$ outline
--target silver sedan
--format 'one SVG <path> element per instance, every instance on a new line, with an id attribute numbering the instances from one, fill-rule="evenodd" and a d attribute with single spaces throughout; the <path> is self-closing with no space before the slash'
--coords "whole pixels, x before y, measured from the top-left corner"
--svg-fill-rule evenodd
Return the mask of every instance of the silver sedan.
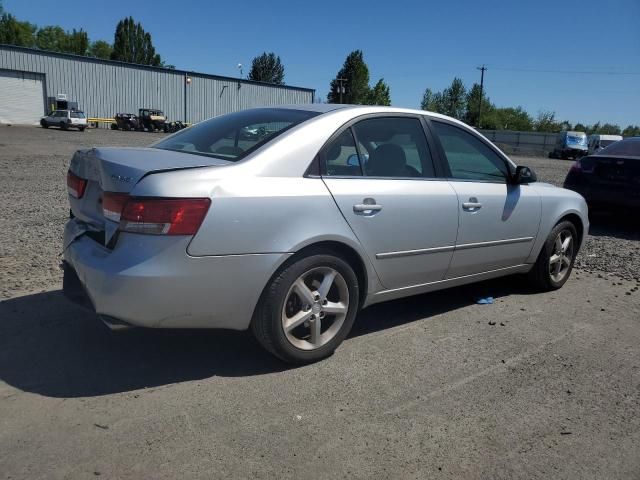
<path id="1" fill-rule="evenodd" d="M 263 347 L 287 362 L 308 363 L 330 355 L 348 334 L 359 310 L 379 302 L 512 274 L 527 274 L 534 286 L 544 291 L 560 288 L 567 280 L 589 224 L 585 200 L 577 193 L 538 182 L 532 169 L 516 165 L 484 137 L 459 121 L 433 113 L 395 108 L 334 105 L 303 105 L 252 109 L 213 118 L 171 136 L 147 148 L 97 148 L 79 151 L 73 156 L 67 180 L 72 214 L 64 232 L 65 292 L 68 297 L 90 307 L 112 328 L 122 327 L 251 329 Z"/>

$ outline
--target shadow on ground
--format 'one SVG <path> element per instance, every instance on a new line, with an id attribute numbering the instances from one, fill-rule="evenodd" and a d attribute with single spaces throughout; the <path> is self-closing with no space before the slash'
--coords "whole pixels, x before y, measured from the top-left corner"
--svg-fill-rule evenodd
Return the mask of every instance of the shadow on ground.
<path id="1" fill-rule="evenodd" d="M 218 330 L 161 330 L 139 329 L 111 332 L 93 315 L 68 302 L 59 290 L 9 299 L 0 303 L 0 380 L 18 389 L 52 397 L 73 397 L 96 396 L 217 376 L 251 376 L 277 372 L 290 368 L 261 349 L 250 333 Z M 361 313 L 351 333 L 351 338 L 420 320 L 470 305 L 480 296 L 491 295 L 496 298 L 516 293 L 523 294 L 531 293 L 525 283 L 511 277 L 472 285 L 372 306 Z"/>
<path id="2" fill-rule="evenodd" d="M 628 240 L 640 240 L 640 218 L 635 211 L 623 211 L 599 210 L 590 212 L 590 225 L 589 234 L 592 236 L 605 236 Z"/>

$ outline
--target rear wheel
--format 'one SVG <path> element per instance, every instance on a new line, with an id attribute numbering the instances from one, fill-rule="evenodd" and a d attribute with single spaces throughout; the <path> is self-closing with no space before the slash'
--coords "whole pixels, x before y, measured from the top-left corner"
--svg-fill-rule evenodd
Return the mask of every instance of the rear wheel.
<path id="1" fill-rule="evenodd" d="M 529 277 L 532 284 L 537 288 L 543 291 L 555 290 L 560 288 L 565 284 L 569 277 L 577 254 L 578 248 L 577 240 L 578 240 L 577 232 L 574 224 L 568 221 L 562 221 L 553 228 L 548 237 L 533 268 L 529 273 Z"/>
<path id="2" fill-rule="evenodd" d="M 276 356 L 289 363 L 298 364 L 310 363 L 331 355 L 351 330 L 359 306 L 359 289 L 357 277 L 349 264 L 340 258 L 330 254 L 318 253 L 301 258 L 278 272 L 266 288 L 256 310 L 251 326 L 253 333 L 262 346 Z"/>
<path id="3" fill-rule="evenodd" d="M 40 123 L 41 127 L 44 128 L 49 128 L 49 125 L 43 118 Z"/>

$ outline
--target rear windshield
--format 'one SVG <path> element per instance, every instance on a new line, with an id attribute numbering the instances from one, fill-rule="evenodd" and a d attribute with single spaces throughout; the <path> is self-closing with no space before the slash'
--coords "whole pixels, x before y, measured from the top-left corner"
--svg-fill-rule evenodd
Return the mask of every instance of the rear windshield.
<path id="1" fill-rule="evenodd" d="M 640 138 L 635 138 L 631 139 L 627 139 L 618 141 L 603 149 L 597 155 L 609 155 L 632 156 L 640 156 Z"/>
<path id="2" fill-rule="evenodd" d="M 85 116 L 83 112 L 77 111 L 72 111 L 70 115 L 71 115 L 71 118 L 85 118 Z"/>
<path id="3" fill-rule="evenodd" d="M 153 145 L 154 148 L 176 151 L 213 157 L 231 161 L 239 160 L 285 131 L 319 114 L 320 113 L 290 109 L 273 109 L 266 108 L 247 110 L 220 116 L 197 124 Z"/>

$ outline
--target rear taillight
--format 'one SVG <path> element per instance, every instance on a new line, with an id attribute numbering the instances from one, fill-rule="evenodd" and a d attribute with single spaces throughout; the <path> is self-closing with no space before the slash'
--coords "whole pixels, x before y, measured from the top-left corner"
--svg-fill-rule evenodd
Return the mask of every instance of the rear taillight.
<path id="1" fill-rule="evenodd" d="M 120 222 L 120 230 L 135 233 L 165 235 L 194 235 L 199 228 L 209 208 L 211 201 L 207 198 L 164 198 L 142 197 L 130 197 L 125 194 L 106 192 L 103 197 L 103 210 L 105 217 L 111 220 Z"/>
<path id="2" fill-rule="evenodd" d="M 593 173 L 594 169 L 594 164 L 593 160 L 589 157 L 584 157 L 584 158 L 576 160 L 570 169 L 570 173 Z"/>
<path id="3" fill-rule="evenodd" d="M 102 204 L 103 214 L 106 218 L 115 222 L 119 222 L 120 220 L 121 214 L 126 202 L 130 198 L 128 194 L 124 193 L 104 192 L 102 199 Z"/>
<path id="4" fill-rule="evenodd" d="M 572 165 L 569 171 L 569 173 L 580 173 L 582 172 L 582 168 L 579 160 L 576 160 Z"/>
<path id="5" fill-rule="evenodd" d="M 70 169 L 67 174 L 67 181 L 68 193 L 75 198 L 79 199 L 82 198 L 85 192 L 87 184 L 87 180 L 80 177 L 74 174 Z"/>

